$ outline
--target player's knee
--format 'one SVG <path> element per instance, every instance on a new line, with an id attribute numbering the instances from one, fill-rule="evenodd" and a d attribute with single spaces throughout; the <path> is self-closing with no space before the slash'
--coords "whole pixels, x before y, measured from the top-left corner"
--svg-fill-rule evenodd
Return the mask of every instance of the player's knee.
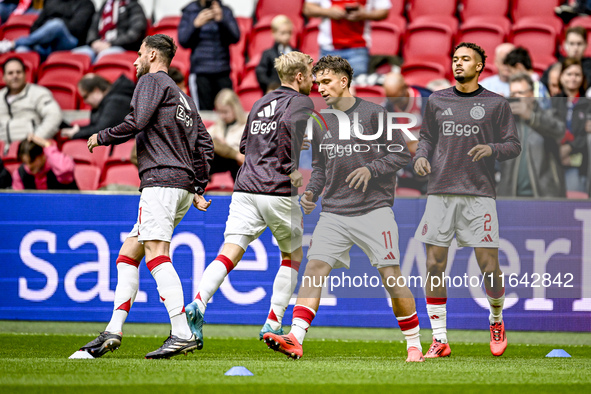
<path id="1" fill-rule="evenodd" d="M 447 261 L 446 259 L 439 260 L 434 258 L 428 258 L 427 261 L 427 270 L 433 277 L 433 274 L 438 274 L 444 272 L 445 272 Z"/>

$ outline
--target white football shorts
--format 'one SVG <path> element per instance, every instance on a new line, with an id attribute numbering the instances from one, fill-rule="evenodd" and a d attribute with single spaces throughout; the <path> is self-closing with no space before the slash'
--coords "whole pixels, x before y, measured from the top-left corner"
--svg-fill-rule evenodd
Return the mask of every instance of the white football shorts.
<path id="1" fill-rule="evenodd" d="M 373 266 L 379 268 L 390 266 L 399 265 L 400 259 L 398 229 L 392 209 L 388 207 L 383 207 L 372 211 L 364 215 L 350 217 L 322 212 L 318 223 L 314 231 L 310 247 L 307 255 L 308 261 L 315 259 L 328 263 L 333 268 L 350 267 L 350 258 L 349 251 L 354 244 L 361 248 L 368 257 Z"/>
<path id="2" fill-rule="evenodd" d="M 280 250 L 285 253 L 291 253 L 302 246 L 303 226 L 303 219 L 298 196 L 276 196 L 238 192 L 234 192 L 232 198 L 224 235 L 226 243 L 235 244 L 246 250 L 249 244 L 260 236 L 268 226 L 277 241 Z"/>
<path id="3" fill-rule="evenodd" d="M 476 247 L 499 248 L 499 235 L 498 220 L 495 200 L 489 197 L 456 195 L 429 195 L 424 214 L 415 234 L 415 239 L 427 244 L 444 247 L 449 247 L 455 234 L 458 246 L 463 247 Z"/>
<path id="4" fill-rule="evenodd" d="M 194 194 L 182 189 L 161 187 L 147 187 L 142 190 L 139 206 L 138 219 L 128 237 L 138 237 L 138 241 L 142 242 L 146 241 L 157 240 L 170 242 L 174 229 L 182 219 L 192 204 Z"/>

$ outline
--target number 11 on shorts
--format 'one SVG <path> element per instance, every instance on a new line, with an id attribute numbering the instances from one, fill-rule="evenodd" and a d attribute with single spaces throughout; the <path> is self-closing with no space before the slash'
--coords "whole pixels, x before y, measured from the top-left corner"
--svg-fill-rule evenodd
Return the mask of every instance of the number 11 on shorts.
<path id="1" fill-rule="evenodd" d="M 384 238 L 385 244 L 386 249 L 390 249 L 393 247 L 392 244 L 391 232 L 389 231 L 383 231 L 382 234 Z M 388 239 L 389 241 L 390 246 L 388 246 Z"/>

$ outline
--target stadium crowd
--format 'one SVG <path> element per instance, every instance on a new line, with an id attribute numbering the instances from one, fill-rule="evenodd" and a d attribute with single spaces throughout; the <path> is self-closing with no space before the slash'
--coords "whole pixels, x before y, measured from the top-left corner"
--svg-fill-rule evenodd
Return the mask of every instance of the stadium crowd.
<path id="1" fill-rule="evenodd" d="M 591 88 L 591 50 L 588 41 L 591 18 L 584 16 L 584 5 L 574 17 L 564 19 L 564 1 L 548 0 L 482 2 L 475 0 L 296 0 L 285 2 L 258 0 L 252 18 L 236 17 L 223 0 L 191 0 L 177 15 L 150 21 L 138 0 L 103 0 L 96 11 L 91 0 L 0 1 L 0 61 L 2 72 L 0 96 L 0 171 L 3 187 L 50 189 L 55 182 L 21 182 L 19 174 L 33 174 L 30 157 L 23 160 L 24 144 L 38 144 L 35 155 L 61 153 L 74 161 L 74 185 L 82 190 L 95 190 L 113 184 L 139 185 L 137 169 L 131 160 L 132 142 L 88 154 L 84 139 L 98 130 L 121 122 L 127 111 L 137 78 L 133 62 L 144 36 L 161 33 L 171 36 L 180 45 L 172 64 L 180 84 L 187 80 L 187 90 L 201 111 L 215 111 L 217 115 L 203 121 L 214 139 L 216 158 L 208 190 L 231 191 L 236 172 L 245 160 L 237 150 L 246 115 L 256 100 L 280 85 L 272 61 L 281 54 L 298 50 L 308 54 L 316 61 L 323 55 L 340 55 L 352 64 L 354 71 L 353 93 L 384 106 L 389 111 L 408 112 L 423 116 L 430 92 L 448 87 L 453 79 L 449 56 L 457 42 L 472 41 L 484 48 L 488 58 L 480 76 L 481 86 L 508 97 L 524 148 L 522 156 L 497 166 L 498 196 L 589 198 L 591 187 Z M 399 170 L 397 195 L 417 196 L 426 193 L 426 183 L 409 167 Z M 66 123 L 63 111 L 91 110 L 90 118 Z M 301 168 L 305 178 L 311 173 L 310 151 L 302 151 Z M 315 85 L 309 97 L 320 98 Z M 42 173 L 48 173 L 50 160 L 46 160 Z"/>

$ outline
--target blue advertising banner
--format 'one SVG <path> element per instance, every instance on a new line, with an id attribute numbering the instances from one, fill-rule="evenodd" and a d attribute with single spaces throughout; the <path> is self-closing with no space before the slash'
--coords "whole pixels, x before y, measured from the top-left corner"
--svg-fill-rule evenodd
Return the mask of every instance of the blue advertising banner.
<path id="1" fill-rule="evenodd" d="M 120 246 L 136 220 L 139 195 L 1 193 L 0 198 L 0 289 L 0 320 L 108 321 L 111 315 L 117 278 L 116 260 Z M 591 331 L 591 201 L 570 201 L 498 200 L 497 205 L 500 227 L 500 263 L 505 275 L 506 298 L 504 317 L 508 330 Z M 260 238 L 251 244 L 243 259 L 214 296 L 207 310 L 207 322 L 213 324 L 263 324 L 268 312 L 274 277 L 280 265 L 280 253 L 270 232 L 266 231 Z M 327 284 L 314 326 L 396 327 L 397 324 L 376 271 L 358 247 L 351 250 L 351 270 L 334 270 Z M 171 246 L 172 260 L 182 281 L 186 302 L 194 296 L 204 269 L 216 256 L 223 243 L 223 235 L 231 196 L 212 196 L 213 203 L 206 214 L 192 208 L 174 232 Z M 488 305 L 482 286 L 482 279 L 472 248 L 458 248 L 454 241 L 451 247 L 445 280 L 448 287 L 448 327 L 458 329 L 487 329 Z M 402 272 L 417 300 L 417 309 L 422 327 L 429 327 L 425 306 L 426 249 L 413 236 L 424 210 L 426 199 L 398 199 L 393 206 L 398 225 Z M 143 263 L 140 267 L 140 289 L 129 317 L 129 322 L 166 323 L 169 319 L 148 268 Z M 319 208 L 305 219 L 304 254 L 307 250 L 319 213 Z M 291 322 L 291 306 L 284 317 L 284 325 Z M 305 260 L 299 274 L 304 272 Z"/>

